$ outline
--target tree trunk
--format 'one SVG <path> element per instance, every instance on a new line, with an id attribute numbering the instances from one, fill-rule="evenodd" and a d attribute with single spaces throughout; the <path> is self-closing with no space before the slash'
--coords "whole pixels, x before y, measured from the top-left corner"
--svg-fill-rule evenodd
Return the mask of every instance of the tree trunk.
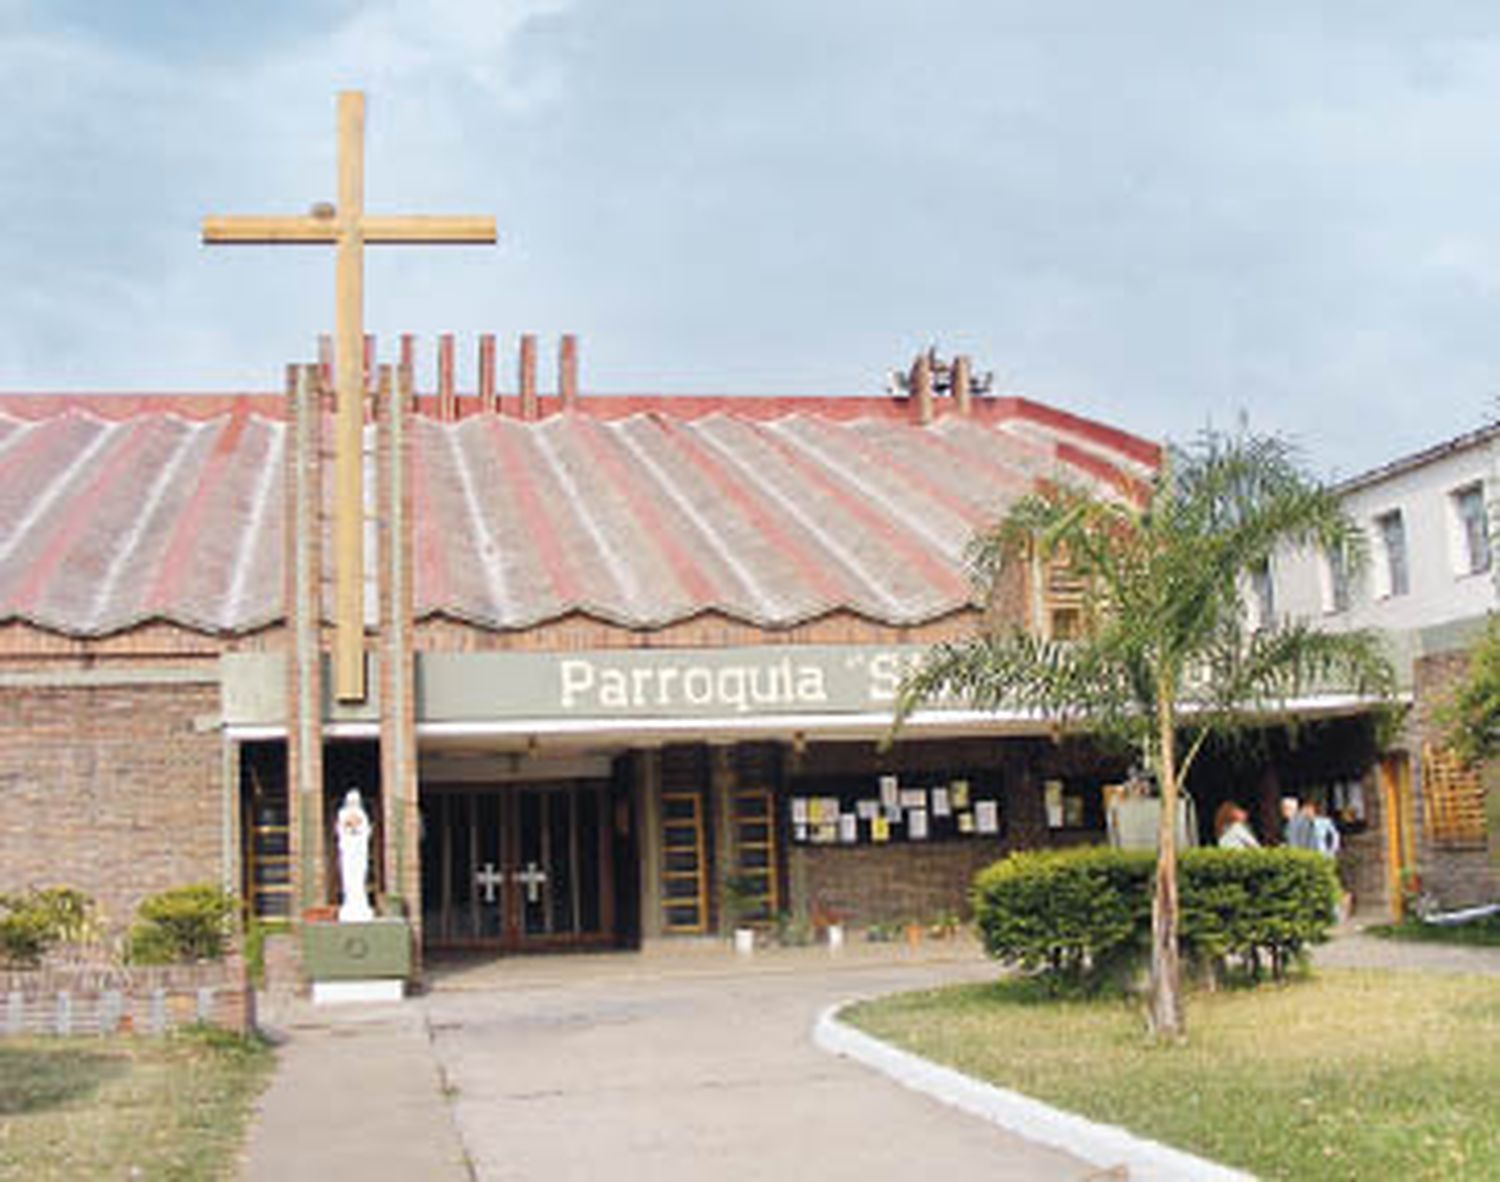
<path id="1" fill-rule="evenodd" d="M 1176 822 L 1179 796 L 1175 760 L 1175 731 L 1174 688 L 1166 685 L 1159 694 L 1157 714 L 1161 810 L 1159 824 L 1159 849 L 1152 909 L 1149 1022 L 1152 1031 L 1159 1039 L 1175 1039 L 1182 1035 L 1184 1028 L 1181 995 L 1181 977 L 1178 941 L 1178 896 L 1176 872 Z"/>

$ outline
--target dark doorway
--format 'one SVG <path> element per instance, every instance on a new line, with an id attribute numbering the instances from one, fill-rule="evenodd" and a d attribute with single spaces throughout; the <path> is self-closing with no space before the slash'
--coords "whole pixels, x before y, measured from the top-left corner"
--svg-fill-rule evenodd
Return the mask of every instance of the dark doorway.
<path id="1" fill-rule="evenodd" d="M 464 786 L 422 785 L 422 858 L 424 939 L 433 947 L 483 947 L 520 952 L 616 945 L 620 937 L 615 866 L 618 819 L 610 781 L 572 780 L 554 782 Z"/>

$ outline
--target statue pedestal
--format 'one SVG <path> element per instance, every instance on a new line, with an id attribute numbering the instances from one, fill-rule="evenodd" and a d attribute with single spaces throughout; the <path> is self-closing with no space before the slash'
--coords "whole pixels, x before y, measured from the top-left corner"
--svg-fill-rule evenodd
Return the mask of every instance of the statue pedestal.
<path id="1" fill-rule="evenodd" d="M 412 972 L 412 930 L 407 920 L 399 918 L 381 918 L 363 922 L 304 922 L 301 926 L 303 969 L 312 982 L 313 1002 L 320 1003 L 398 1000 L 404 996 L 405 985 Z"/>
<path id="2" fill-rule="evenodd" d="M 351 981 L 313 981 L 312 986 L 312 1000 L 316 1005 L 390 1001 L 400 1001 L 405 997 L 404 981 L 397 979 L 379 979 Z"/>

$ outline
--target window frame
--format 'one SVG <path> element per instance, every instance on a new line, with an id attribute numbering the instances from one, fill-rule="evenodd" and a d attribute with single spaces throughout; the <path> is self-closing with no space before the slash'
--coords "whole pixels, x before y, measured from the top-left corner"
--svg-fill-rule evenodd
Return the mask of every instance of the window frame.
<path id="1" fill-rule="evenodd" d="M 1353 600 L 1353 579 L 1348 552 L 1342 549 L 1336 551 L 1326 548 L 1321 551 L 1322 599 L 1324 613 L 1332 615 L 1345 613 L 1351 609 Z"/>
<path id="2" fill-rule="evenodd" d="M 1379 598 L 1383 599 L 1404 597 L 1411 593 L 1410 551 L 1404 511 L 1399 505 L 1373 515 L 1373 533 L 1377 540 L 1383 560 L 1378 569 L 1380 574 Z M 1399 541 L 1399 546 L 1392 546 L 1392 537 Z M 1387 529 L 1387 523 L 1394 523 L 1395 530 Z"/>
<path id="3" fill-rule="evenodd" d="M 1482 479 L 1476 479 L 1451 489 L 1447 498 L 1452 529 L 1455 576 L 1463 577 L 1488 573 L 1493 568 L 1493 545 L 1490 533 L 1489 511 Z M 1477 513 L 1466 508 L 1470 496 L 1477 497 Z M 1478 537 L 1472 530 L 1475 522 L 1479 527 Z"/>
<path id="4" fill-rule="evenodd" d="M 1269 557 L 1250 567 L 1248 572 L 1249 596 L 1253 611 L 1253 628 L 1257 631 L 1269 629 L 1275 624 L 1276 600 L 1273 565 Z"/>

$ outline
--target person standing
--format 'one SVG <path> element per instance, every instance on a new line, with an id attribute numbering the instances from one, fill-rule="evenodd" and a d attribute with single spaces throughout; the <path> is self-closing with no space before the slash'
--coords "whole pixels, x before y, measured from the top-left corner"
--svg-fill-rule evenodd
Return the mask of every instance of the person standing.
<path id="1" fill-rule="evenodd" d="M 1218 847 L 1226 849 L 1245 849 L 1260 848 L 1260 843 L 1248 825 L 1248 814 L 1236 801 L 1225 801 L 1217 810 L 1215 824 Z"/>
<path id="2" fill-rule="evenodd" d="M 1327 814 L 1326 807 L 1320 806 L 1314 809 L 1312 820 L 1313 834 L 1313 848 L 1328 857 L 1336 859 L 1341 847 L 1341 836 L 1336 824 Z"/>
<path id="3" fill-rule="evenodd" d="M 1299 803 L 1295 796 L 1283 796 L 1280 800 L 1280 813 L 1282 821 L 1281 840 L 1284 845 L 1291 845 L 1291 826 L 1297 815 Z"/>
<path id="4" fill-rule="evenodd" d="M 1316 811 L 1314 803 L 1309 799 L 1301 803 L 1286 825 L 1286 843 L 1289 847 L 1310 850 L 1318 849 L 1315 829 Z"/>

